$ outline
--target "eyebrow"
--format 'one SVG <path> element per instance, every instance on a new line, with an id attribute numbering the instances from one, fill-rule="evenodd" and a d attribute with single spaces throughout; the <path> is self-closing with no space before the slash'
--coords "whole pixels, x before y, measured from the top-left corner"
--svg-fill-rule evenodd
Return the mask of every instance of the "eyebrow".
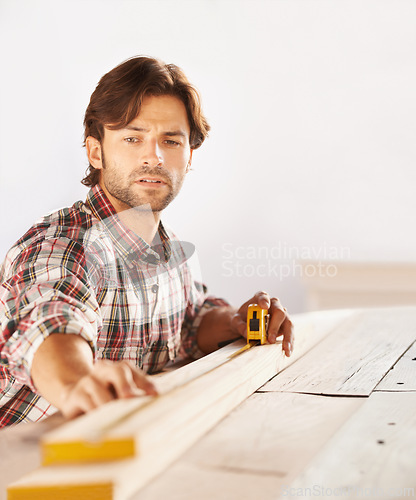
<path id="1" fill-rule="evenodd" d="M 174 130 L 176 131 L 167 131 L 162 135 L 171 136 L 180 136 L 186 138 L 187 136 L 184 131 L 178 130 Z"/>
<path id="2" fill-rule="evenodd" d="M 167 136 L 171 137 L 176 136 L 180 136 L 186 138 L 187 136 L 185 132 L 181 130 L 174 130 L 172 131 L 166 131 L 161 134 Z M 138 127 L 130 125 L 127 125 L 127 126 L 123 128 L 126 130 L 130 130 L 140 132 L 148 132 L 151 130 L 142 127 Z"/>
<path id="3" fill-rule="evenodd" d="M 130 125 L 126 125 L 128 126 L 124 127 L 124 130 L 131 130 L 141 132 L 149 132 L 149 129 L 144 128 L 142 127 L 138 127 Z"/>

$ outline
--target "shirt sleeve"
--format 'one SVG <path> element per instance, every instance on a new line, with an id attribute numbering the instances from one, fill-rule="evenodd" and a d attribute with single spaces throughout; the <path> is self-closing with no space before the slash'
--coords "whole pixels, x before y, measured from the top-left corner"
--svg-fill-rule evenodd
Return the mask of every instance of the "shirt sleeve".
<path id="1" fill-rule="evenodd" d="M 17 382 L 27 385 L 35 391 L 30 373 L 34 354 L 43 341 L 53 333 L 77 334 L 84 338 L 90 345 L 94 353 L 97 332 L 100 325 L 99 307 L 89 282 L 82 245 L 68 238 L 39 239 L 20 251 L 13 249 L 14 255 L 7 258 L 0 277 L 0 364 L 4 365 Z"/>
<path id="2" fill-rule="evenodd" d="M 197 331 L 204 315 L 211 310 L 218 307 L 231 306 L 228 302 L 221 298 L 207 295 L 207 287 L 201 283 L 197 282 L 193 282 L 191 293 L 191 299 L 188 304 L 186 311 L 181 334 L 182 340 L 180 354 L 183 357 L 190 357 L 194 359 L 199 359 L 207 354 L 200 350 L 197 344 Z"/>

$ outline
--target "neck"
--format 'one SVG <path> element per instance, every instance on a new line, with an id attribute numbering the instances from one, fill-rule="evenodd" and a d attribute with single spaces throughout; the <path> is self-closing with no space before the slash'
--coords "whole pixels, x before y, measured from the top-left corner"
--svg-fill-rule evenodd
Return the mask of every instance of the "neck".
<path id="1" fill-rule="evenodd" d="M 151 246 L 157 232 L 160 221 L 161 212 L 153 212 L 151 208 L 150 204 L 142 205 L 138 207 L 132 208 L 111 195 L 104 184 L 100 182 L 100 186 L 115 209 L 120 219 L 126 226 L 140 237 Z"/>
<path id="2" fill-rule="evenodd" d="M 147 243 L 151 245 L 158 230 L 160 219 L 160 212 L 152 212 L 149 205 L 138 208 L 133 208 L 119 212 L 118 213 L 119 218 L 126 226 L 140 237 Z"/>

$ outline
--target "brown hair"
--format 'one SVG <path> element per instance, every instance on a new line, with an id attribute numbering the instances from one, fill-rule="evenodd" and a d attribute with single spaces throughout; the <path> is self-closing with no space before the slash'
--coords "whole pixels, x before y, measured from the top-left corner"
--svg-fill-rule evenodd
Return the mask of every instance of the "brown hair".
<path id="1" fill-rule="evenodd" d="M 166 64 L 156 59 L 143 56 L 137 56 L 127 60 L 116 67 L 102 77 L 92 95 L 85 114 L 84 123 L 84 145 L 87 137 L 91 136 L 102 142 L 104 135 L 104 126 L 113 130 L 123 128 L 139 114 L 142 101 L 145 96 L 156 95 L 171 95 L 177 97 L 184 103 L 187 113 L 190 129 L 190 148 L 195 149 L 201 146 L 208 134 L 210 127 L 202 111 L 200 97 L 196 88 L 192 86 L 181 69 L 173 64 Z M 85 178 L 80 182 L 87 186 L 93 186 L 99 182 L 99 171 L 90 164 L 87 170 Z"/>

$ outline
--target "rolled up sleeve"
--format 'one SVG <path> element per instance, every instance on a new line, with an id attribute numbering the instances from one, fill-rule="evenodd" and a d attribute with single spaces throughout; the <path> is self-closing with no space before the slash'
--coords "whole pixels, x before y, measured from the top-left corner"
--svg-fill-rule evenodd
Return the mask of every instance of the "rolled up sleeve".
<path id="1" fill-rule="evenodd" d="M 30 374 L 34 353 L 49 335 L 56 333 L 77 334 L 84 338 L 95 352 L 97 332 L 100 327 L 100 318 L 99 307 L 87 275 L 82 248 L 73 241 L 60 238 L 36 242 L 6 261 L 8 263 L 2 272 L 0 288 L 0 362 L 19 383 L 24 384 L 35 390 Z"/>
<path id="2" fill-rule="evenodd" d="M 194 359 L 198 359 L 206 355 L 203 351 L 199 349 L 197 342 L 197 337 L 198 329 L 205 314 L 212 310 L 213 308 L 229 306 L 228 302 L 221 298 L 208 295 L 206 286 L 195 281 L 192 288 L 191 299 L 188 304 L 186 311 L 181 334 L 182 336 L 182 341 L 180 355 L 183 357 L 189 357 Z"/>

